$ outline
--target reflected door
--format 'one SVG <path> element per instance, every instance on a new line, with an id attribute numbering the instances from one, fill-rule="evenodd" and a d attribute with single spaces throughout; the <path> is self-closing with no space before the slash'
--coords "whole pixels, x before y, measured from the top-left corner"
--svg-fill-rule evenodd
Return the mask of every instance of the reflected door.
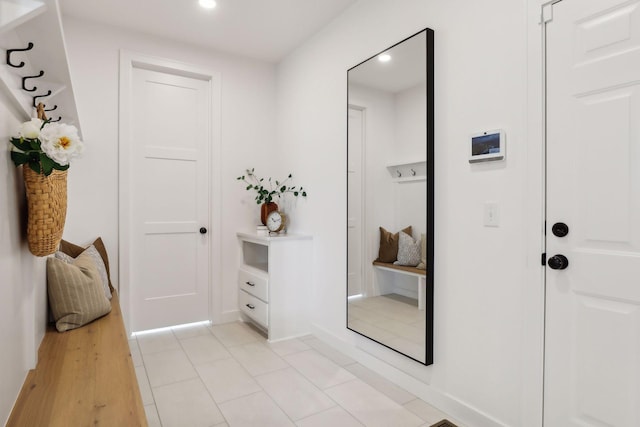
<path id="1" fill-rule="evenodd" d="M 349 243 L 348 250 L 348 297 L 362 294 L 363 272 L 363 167 L 364 138 L 363 125 L 363 110 L 349 107 L 348 115 L 349 142 L 348 155 L 348 239 Z"/>
<path id="2" fill-rule="evenodd" d="M 615 0 L 564 0 L 553 6 L 553 18 L 547 25 L 547 124 L 547 256 L 544 423 L 548 427 L 582 426 L 605 426 L 631 427 L 640 425 L 640 175 L 640 84 L 640 32 L 640 2 Z M 568 235 L 556 226 L 555 234 L 552 226 L 559 222 L 568 224 Z M 555 255 L 564 255 L 569 262 L 565 267 Z"/>

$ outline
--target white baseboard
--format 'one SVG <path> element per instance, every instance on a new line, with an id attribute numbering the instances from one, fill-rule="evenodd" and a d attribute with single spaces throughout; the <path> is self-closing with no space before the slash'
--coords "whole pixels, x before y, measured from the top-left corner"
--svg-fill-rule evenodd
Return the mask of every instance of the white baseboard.
<path id="1" fill-rule="evenodd" d="M 232 310 L 223 312 L 222 313 L 220 317 L 220 321 L 218 324 L 228 323 L 237 321 L 242 319 L 241 318 L 240 311 L 238 310 Z"/>
<path id="2" fill-rule="evenodd" d="M 366 367 L 374 371 L 390 381 L 459 421 L 466 426 L 481 427 L 508 427 L 507 425 L 466 403 L 397 368 L 351 343 L 314 324 L 311 328 L 314 335 L 321 340 L 352 358 Z"/>

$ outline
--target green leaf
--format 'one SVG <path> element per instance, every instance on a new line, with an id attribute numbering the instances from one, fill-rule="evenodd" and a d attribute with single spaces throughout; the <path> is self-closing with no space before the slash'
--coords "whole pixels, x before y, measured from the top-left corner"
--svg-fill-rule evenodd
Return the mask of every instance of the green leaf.
<path id="1" fill-rule="evenodd" d="M 246 189 L 247 190 L 253 189 L 251 188 L 253 187 L 251 184 L 247 186 Z"/>
<path id="2" fill-rule="evenodd" d="M 15 146 L 17 148 L 22 151 L 29 151 L 31 148 L 29 143 L 25 141 L 21 138 L 11 138 L 10 140 L 11 144 Z"/>
<path id="3" fill-rule="evenodd" d="M 46 154 L 42 153 L 40 155 L 40 162 L 45 176 L 49 176 L 52 172 L 54 167 L 54 161 L 47 156 Z"/>
<path id="4" fill-rule="evenodd" d="M 40 160 L 40 153 L 35 151 L 30 151 L 25 153 L 29 158 L 28 162 L 31 163 L 35 163 L 39 164 Z"/>
<path id="5" fill-rule="evenodd" d="M 40 163 L 31 161 L 28 163 L 30 168 L 37 173 L 40 174 L 41 172 Z"/>
<path id="6" fill-rule="evenodd" d="M 297 192 L 292 193 L 295 194 L 293 195 L 297 197 L 299 193 Z"/>
<path id="7" fill-rule="evenodd" d="M 11 158 L 15 165 L 16 166 L 22 165 L 28 161 L 28 157 L 26 154 L 14 151 L 13 151 L 9 154 L 11 154 Z"/>
<path id="8" fill-rule="evenodd" d="M 307 193 L 306 192 L 302 192 L 302 196 L 305 197 L 307 197 Z"/>
<path id="9" fill-rule="evenodd" d="M 285 192 L 286 190 L 286 186 L 282 186 L 280 189 L 280 192 Z"/>
<path id="10" fill-rule="evenodd" d="M 57 170 L 64 171 L 69 169 L 69 165 L 68 164 L 63 166 L 58 163 L 54 161 L 53 164 L 53 169 Z"/>
<path id="11" fill-rule="evenodd" d="M 40 142 L 36 139 L 28 139 L 29 143 L 32 150 L 38 150 L 38 152 L 41 148 Z"/>

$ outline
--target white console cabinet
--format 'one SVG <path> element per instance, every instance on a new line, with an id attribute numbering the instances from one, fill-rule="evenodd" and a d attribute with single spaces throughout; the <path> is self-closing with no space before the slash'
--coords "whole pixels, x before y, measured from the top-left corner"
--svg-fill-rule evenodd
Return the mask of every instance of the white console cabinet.
<path id="1" fill-rule="evenodd" d="M 312 237 L 305 235 L 287 234 L 275 236 L 260 236 L 254 233 L 239 233 L 237 235 L 241 246 L 242 260 L 238 274 L 238 296 L 239 308 L 244 318 L 252 321 L 267 332 L 269 341 L 277 341 L 307 334 L 309 330 L 308 310 L 312 277 L 311 271 Z"/>

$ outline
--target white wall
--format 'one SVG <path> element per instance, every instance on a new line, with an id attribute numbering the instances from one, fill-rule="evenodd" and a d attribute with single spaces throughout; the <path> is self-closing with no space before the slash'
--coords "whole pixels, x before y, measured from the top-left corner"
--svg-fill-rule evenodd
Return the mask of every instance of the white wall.
<path id="1" fill-rule="evenodd" d="M 99 235 L 103 237 L 113 266 L 112 276 L 117 283 L 118 211 L 118 75 L 120 49 L 187 63 L 203 69 L 221 73 L 221 128 L 213 131 L 220 132 L 221 154 L 220 171 L 222 187 L 222 213 L 221 230 L 211 229 L 212 235 L 222 241 L 222 262 L 221 282 L 213 283 L 216 288 L 222 287 L 222 310 L 228 314 L 227 320 L 233 318 L 237 309 L 236 273 L 238 264 L 238 246 L 235 234 L 237 230 L 252 229 L 259 220 L 259 209 L 251 196 L 236 179 L 247 168 L 256 167 L 256 173 L 268 175 L 274 173 L 270 162 L 275 133 L 275 66 L 269 63 L 241 58 L 117 28 L 85 22 L 63 15 L 63 21 L 70 65 L 86 149 L 84 156 L 74 164 L 69 176 L 69 205 L 65 239 L 79 243 L 87 243 Z"/>
<path id="2" fill-rule="evenodd" d="M 541 270 L 530 257 L 540 245 L 540 225 L 526 210 L 531 206 L 527 190 L 536 185 L 528 181 L 527 136 L 527 25 L 536 15 L 527 15 L 527 0 L 449 1 L 407 0 L 402 2 L 378 0 L 357 3 L 278 65 L 278 139 L 283 162 L 298 171 L 298 178 L 312 190 L 307 204 L 297 210 L 295 228 L 314 234 L 314 260 L 313 291 L 315 332 L 354 355 L 361 361 L 392 378 L 471 425 L 539 425 L 541 390 L 531 386 L 541 375 L 539 360 L 541 346 L 539 317 L 524 318 L 533 308 L 541 313 L 541 288 L 529 288 L 541 278 Z M 345 328 L 346 176 L 346 70 L 364 59 L 427 26 L 435 30 L 435 342 L 435 364 L 426 368 L 354 335 Z M 505 162 L 480 165 L 468 164 L 469 134 L 494 127 L 507 130 L 508 154 Z M 483 204 L 488 201 L 498 202 L 501 223 L 499 228 L 483 227 Z M 537 230 L 532 239 L 528 230 Z"/>
<path id="3" fill-rule="evenodd" d="M 44 258 L 37 258 L 28 251 L 26 239 L 26 203 L 21 169 L 16 169 L 10 159 L 8 142 L 10 136 L 15 135 L 19 124 L 24 120 L 10 108 L 4 93 L 0 91 L 0 170 L 0 257 L 0 424 L 4 425 L 9 415 L 26 375 L 27 371 L 35 366 L 36 351 L 44 334 L 46 323 L 46 286 Z"/>

